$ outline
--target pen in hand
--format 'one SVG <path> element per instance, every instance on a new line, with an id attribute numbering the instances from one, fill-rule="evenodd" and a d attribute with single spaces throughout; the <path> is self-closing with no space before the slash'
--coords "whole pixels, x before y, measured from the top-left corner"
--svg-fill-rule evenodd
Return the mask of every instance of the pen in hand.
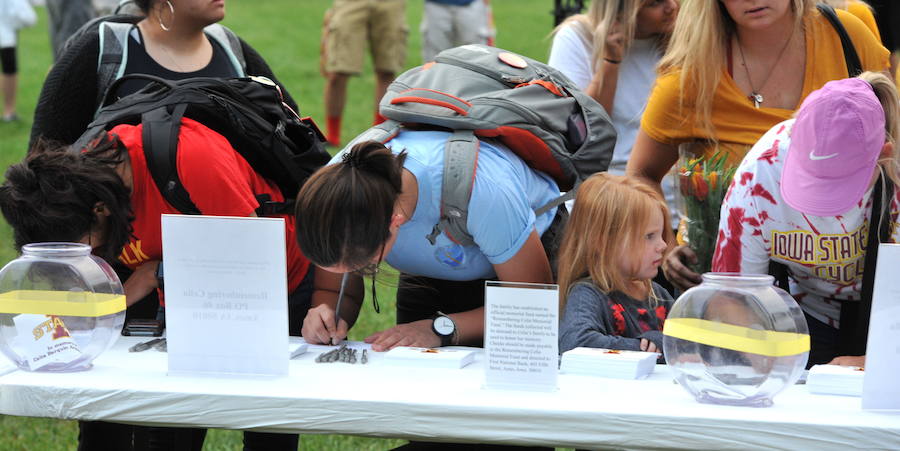
<path id="1" fill-rule="evenodd" d="M 349 273 L 344 273 L 342 276 L 339 292 L 337 303 L 335 309 L 335 331 L 337 331 L 339 325 L 340 317 L 341 305 L 343 300 L 345 288 Z M 336 337 L 332 337 L 332 345 L 336 345 L 339 341 Z"/>

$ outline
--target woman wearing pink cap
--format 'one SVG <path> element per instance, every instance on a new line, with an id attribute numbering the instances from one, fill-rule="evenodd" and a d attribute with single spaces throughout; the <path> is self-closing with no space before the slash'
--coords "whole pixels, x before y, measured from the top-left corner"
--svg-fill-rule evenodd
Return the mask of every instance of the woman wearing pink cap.
<path id="1" fill-rule="evenodd" d="M 867 72 L 855 78 L 830 82 L 807 97 L 795 117 L 774 126 L 754 146 L 740 164 L 722 207 L 718 241 L 712 265 L 714 272 L 768 273 L 771 262 L 783 264 L 789 276 L 790 291 L 805 312 L 811 335 L 810 365 L 823 363 L 864 364 L 864 357 L 845 357 L 849 355 L 864 355 L 868 311 L 860 301 L 863 296 L 870 296 L 863 287 L 866 249 L 877 244 L 880 234 L 883 241 L 896 242 L 900 239 L 896 215 L 898 210 L 898 152 L 894 145 L 900 132 L 898 94 L 895 85 L 884 74 Z M 869 221 L 873 217 L 878 221 L 870 234 Z M 873 216 L 873 204 L 880 204 L 879 213 Z M 874 276 L 874 259 L 870 272 Z M 868 283 L 875 277 L 866 275 Z"/>

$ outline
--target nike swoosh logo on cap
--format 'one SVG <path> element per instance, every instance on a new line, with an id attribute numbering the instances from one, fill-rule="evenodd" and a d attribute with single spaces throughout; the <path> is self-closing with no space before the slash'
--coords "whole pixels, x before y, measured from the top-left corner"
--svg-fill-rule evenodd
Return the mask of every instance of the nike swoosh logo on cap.
<path id="1" fill-rule="evenodd" d="M 808 155 L 810 160 L 816 161 L 820 160 L 824 160 L 832 158 L 838 155 L 838 153 L 834 153 L 829 155 L 816 155 L 815 153 L 811 152 Z"/>

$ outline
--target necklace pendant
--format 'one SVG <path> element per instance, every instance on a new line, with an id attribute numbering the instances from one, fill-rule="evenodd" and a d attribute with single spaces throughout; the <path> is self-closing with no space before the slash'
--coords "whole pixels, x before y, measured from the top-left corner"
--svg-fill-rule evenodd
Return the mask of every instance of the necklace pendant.
<path id="1" fill-rule="evenodd" d="M 764 99 L 763 97 L 760 93 L 754 92 L 747 97 L 754 103 L 755 108 L 760 108 L 760 104 L 764 103 Z"/>

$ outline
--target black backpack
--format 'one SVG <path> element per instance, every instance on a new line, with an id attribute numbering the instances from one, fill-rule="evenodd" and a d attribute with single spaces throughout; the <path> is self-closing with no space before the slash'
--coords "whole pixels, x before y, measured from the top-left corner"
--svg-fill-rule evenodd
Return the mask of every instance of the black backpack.
<path id="1" fill-rule="evenodd" d="M 260 206 L 256 212 L 259 217 L 291 213 L 294 198 L 305 180 L 330 158 L 323 145 L 324 137 L 310 118 L 301 119 L 284 101 L 280 88 L 268 78 L 260 77 L 221 79 L 202 77 L 171 81 L 148 75 L 132 74 L 118 79 L 108 90 L 93 122 L 72 147 L 73 151 L 80 151 L 109 130 L 120 124 L 143 125 L 142 140 L 149 170 L 162 195 L 171 205 L 184 214 L 201 214 L 180 181 L 176 166 L 177 146 L 182 116 L 198 121 L 226 138 L 234 149 L 263 177 L 277 184 L 287 201 L 282 203 L 274 202 L 265 194 L 257 196 Z M 115 94 L 120 83 L 135 78 L 149 80 L 149 84 L 137 93 L 115 100 Z"/>

